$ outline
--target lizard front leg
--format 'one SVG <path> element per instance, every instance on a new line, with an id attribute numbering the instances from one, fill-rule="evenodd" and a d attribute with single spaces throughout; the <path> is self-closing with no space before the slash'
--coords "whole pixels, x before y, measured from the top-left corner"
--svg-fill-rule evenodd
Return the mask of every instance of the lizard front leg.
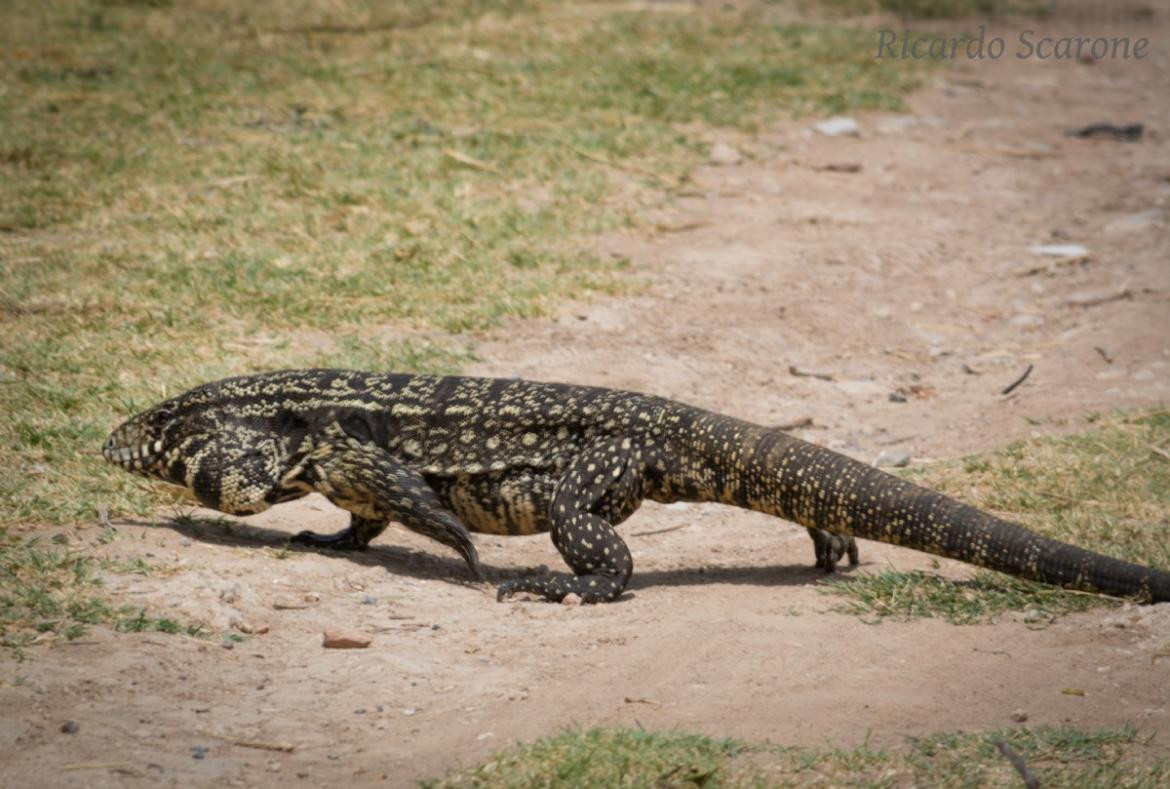
<path id="1" fill-rule="evenodd" d="M 346 434 L 335 424 L 313 440 L 317 445 L 294 472 L 299 482 L 323 494 L 334 504 L 353 513 L 350 527 L 335 535 L 299 534 L 293 540 L 322 547 L 363 548 L 392 520 L 454 549 L 461 555 L 477 578 L 482 578 L 477 552 L 466 526 L 445 507 L 420 474 L 398 462 L 376 444 L 361 441 Z"/>
<path id="2" fill-rule="evenodd" d="M 632 557 L 628 548 L 608 520 L 599 513 L 629 511 L 642 494 L 644 465 L 640 456 L 630 449 L 629 442 L 615 439 L 604 443 L 586 452 L 572 463 L 556 486 L 550 509 L 552 540 L 575 575 L 556 574 L 541 578 L 510 579 L 499 586 L 497 599 L 502 600 L 517 592 L 530 592 L 557 603 L 569 594 L 577 594 L 586 603 L 615 601 L 624 591 L 633 570 Z"/>

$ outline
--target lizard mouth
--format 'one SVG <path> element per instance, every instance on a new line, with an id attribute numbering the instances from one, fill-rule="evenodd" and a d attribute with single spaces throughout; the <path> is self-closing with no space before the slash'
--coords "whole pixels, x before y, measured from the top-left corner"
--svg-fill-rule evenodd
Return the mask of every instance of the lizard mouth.
<path id="1" fill-rule="evenodd" d="M 139 471 L 144 470 L 156 460 L 162 452 L 164 445 L 163 440 L 157 440 L 152 443 L 135 446 L 117 446 L 112 436 L 102 448 L 102 454 L 109 461 L 126 469 Z"/>

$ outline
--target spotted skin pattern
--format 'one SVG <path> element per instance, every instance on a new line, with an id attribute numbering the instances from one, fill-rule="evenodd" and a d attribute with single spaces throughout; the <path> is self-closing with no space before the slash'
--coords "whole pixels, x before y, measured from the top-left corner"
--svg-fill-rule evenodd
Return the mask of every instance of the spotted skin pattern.
<path id="1" fill-rule="evenodd" d="M 291 370 L 227 379 L 202 385 L 148 409 L 115 429 L 102 449 L 106 458 L 128 470 L 187 488 L 208 508 L 247 515 L 316 491 L 352 513 L 350 527 L 332 536 L 301 531 L 293 540 L 311 546 L 361 551 L 394 520 L 459 552 L 477 578 L 482 574 L 470 532 L 523 535 L 547 531 L 573 573 L 505 581 L 498 589 L 499 600 L 524 591 L 556 602 L 573 593 L 588 603 L 620 598 L 634 570 L 631 554 L 614 527 L 629 517 L 643 500 L 717 502 L 768 513 L 806 526 L 812 539 L 817 566 L 831 572 L 842 558 L 858 563 L 856 536 L 906 546 L 1035 580 L 1083 590 L 1147 600 L 1170 600 L 1170 573 L 1096 554 L 1045 537 L 826 449 L 777 431 L 661 398 L 615 390 L 516 380 L 370 373 L 340 370 Z"/>

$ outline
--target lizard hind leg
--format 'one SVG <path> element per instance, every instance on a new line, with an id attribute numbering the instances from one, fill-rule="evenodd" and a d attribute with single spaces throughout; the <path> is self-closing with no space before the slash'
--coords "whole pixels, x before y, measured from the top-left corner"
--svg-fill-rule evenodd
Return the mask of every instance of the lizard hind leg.
<path id="1" fill-rule="evenodd" d="M 559 602 L 570 594 L 577 594 L 584 603 L 610 602 L 619 598 L 624 590 L 632 573 L 633 566 L 632 557 L 627 546 L 609 523 L 599 516 L 589 513 L 576 513 L 570 517 L 555 523 L 552 531 L 554 543 L 573 571 L 575 575 L 551 574 L 543 577 L 511 579 L 498 586 L 497 599 L 501 601 L 518 592 L 527 592 L 538 595 L 552 602 Z"/>
<path id="2" fill-rule="evenodd" d="M 642 495 L 643 463 L 627 442 L 611 440 L 585 453 L 573 463 L 557 485 L 550 508 L 552 540 L 574 575 L 554 574 L 540 578 L 510 579 L 499 586 L 497 599 L 502 600 L 517 592 L 530 592 L 557 603 L 570 594 L 576 594 L 586 603 L 607 602 L 619 599 L 633 571 L 632 555 L 606 516 L 631 512 Z"/>

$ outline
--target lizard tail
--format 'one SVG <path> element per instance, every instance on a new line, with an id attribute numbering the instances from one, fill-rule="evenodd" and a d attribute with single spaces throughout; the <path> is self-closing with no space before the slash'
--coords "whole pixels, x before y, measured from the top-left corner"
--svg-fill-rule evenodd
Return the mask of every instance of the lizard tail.
<path id="1" fill-rule="evenodd" d="M 735 481 L 719 496 L 729 503 L 774 514 L 807 526 L 912 548 L 1040 582 L 1092 592 L 1156 602 L 1170 600 L 1170 573 L 1101 555 L 1041 535 L 827 449 L 774 430 L 759 430 L 744 446 Z"/>

